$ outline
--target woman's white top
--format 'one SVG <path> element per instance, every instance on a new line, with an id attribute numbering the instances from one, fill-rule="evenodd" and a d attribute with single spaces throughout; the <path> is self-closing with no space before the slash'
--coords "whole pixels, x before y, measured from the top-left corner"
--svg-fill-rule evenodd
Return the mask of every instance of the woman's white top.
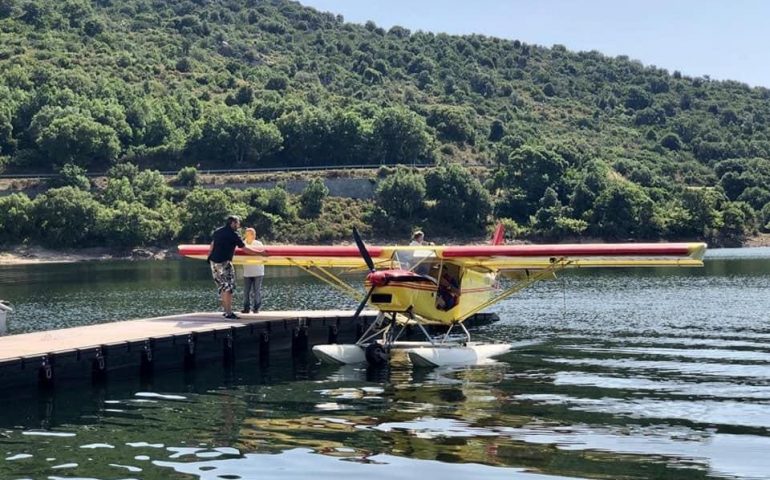
<path id="1" fill-rule="evenodd" d="M 253 277 L 264 276 L 265 269 L 264 265 L 245 265 L 243 269 L 243 277 Z M 248 244 L 249 247 L 261 247 L 264 245 L 260 241 L 255 239 Z"/>

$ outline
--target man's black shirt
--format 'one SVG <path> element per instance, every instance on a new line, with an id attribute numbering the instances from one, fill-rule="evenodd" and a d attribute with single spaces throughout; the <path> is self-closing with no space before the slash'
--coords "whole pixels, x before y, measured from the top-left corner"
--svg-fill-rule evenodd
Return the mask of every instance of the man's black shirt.
<path id="1" fill-rule="evenodd" d="M 230 226 L 226 225 L 215 230 L 212 235 L 213 243 L 213 248 L 209 256 L 208 260 L 216 263 L 220 263 L 232 260 L 234 253 L 236 247 L 244 247 L 245 245 L 241 238 Z"/>

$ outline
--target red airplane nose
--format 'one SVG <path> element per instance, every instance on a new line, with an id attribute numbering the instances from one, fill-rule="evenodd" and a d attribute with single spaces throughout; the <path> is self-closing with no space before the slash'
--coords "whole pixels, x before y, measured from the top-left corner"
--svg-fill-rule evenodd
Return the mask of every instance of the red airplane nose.
<path id="1" fill-rule="evenodd" d="M 388 281 L 389 276 L 390 276 L 388 271 L 376 271 L 368 274 L 366 280 L 374 287 L 379 287 L 385 285 Z"/>

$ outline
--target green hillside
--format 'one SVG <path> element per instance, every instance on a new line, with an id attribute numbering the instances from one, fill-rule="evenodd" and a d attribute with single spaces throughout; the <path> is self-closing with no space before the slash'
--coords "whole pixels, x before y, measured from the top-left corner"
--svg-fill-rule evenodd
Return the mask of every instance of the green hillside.
<path id="1" fill-rule="evenodd" d="M 8 172 L 57 171 L 69 163 L 97 172 L 128 161 L 142 168 L 299 166 L 310 165 L 449 163 L 490 165 L 489 173 L 482 180 L 459 167 L 443 168 L 421 181 L 404 172 L 391 178 L 362 221 L 384 230 L 416 223 L 448 229 L 466 225 L 479 232 L 496 218 L 505 218 L 520 234 L 541 238 L 564 238 L 587 234 L 606 238 L 697 238 L 733 244 L 770 225 L 770 90 L 683 76 L 620 57 L 611 59 L 596 52 L 580 53 L 481 36 L 454 36 L 347 23 L 340 17 L 282 0 L 157 0 L 0 0 L 0 167 Z M 148 209 L 184 208 L 184 197 L 171 195 L 151 204 L 135 197 L 121 199 Z M 112 209 L 102 190 L 86 185 L 87 195 Z M 243 200 L 251 215 L 263 207 Z M 404 205 L 406 191 L 417 206 Z M 443 192 L 453 181 L 458 185 L 452 193 Z"/>

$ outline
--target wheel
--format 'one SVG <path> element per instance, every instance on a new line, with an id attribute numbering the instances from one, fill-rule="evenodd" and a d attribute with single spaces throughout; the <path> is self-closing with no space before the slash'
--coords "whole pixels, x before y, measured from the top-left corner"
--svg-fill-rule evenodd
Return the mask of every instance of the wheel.
<path id="1" fill-rule="evenodd" d="M 389 352 L 384 346 L 379 343 L 374 342 L 368 345 L 365 349 L 365 357 L 369 365 L 374 366 L 383 366 L 388 365 L 389 361 Z"/>

